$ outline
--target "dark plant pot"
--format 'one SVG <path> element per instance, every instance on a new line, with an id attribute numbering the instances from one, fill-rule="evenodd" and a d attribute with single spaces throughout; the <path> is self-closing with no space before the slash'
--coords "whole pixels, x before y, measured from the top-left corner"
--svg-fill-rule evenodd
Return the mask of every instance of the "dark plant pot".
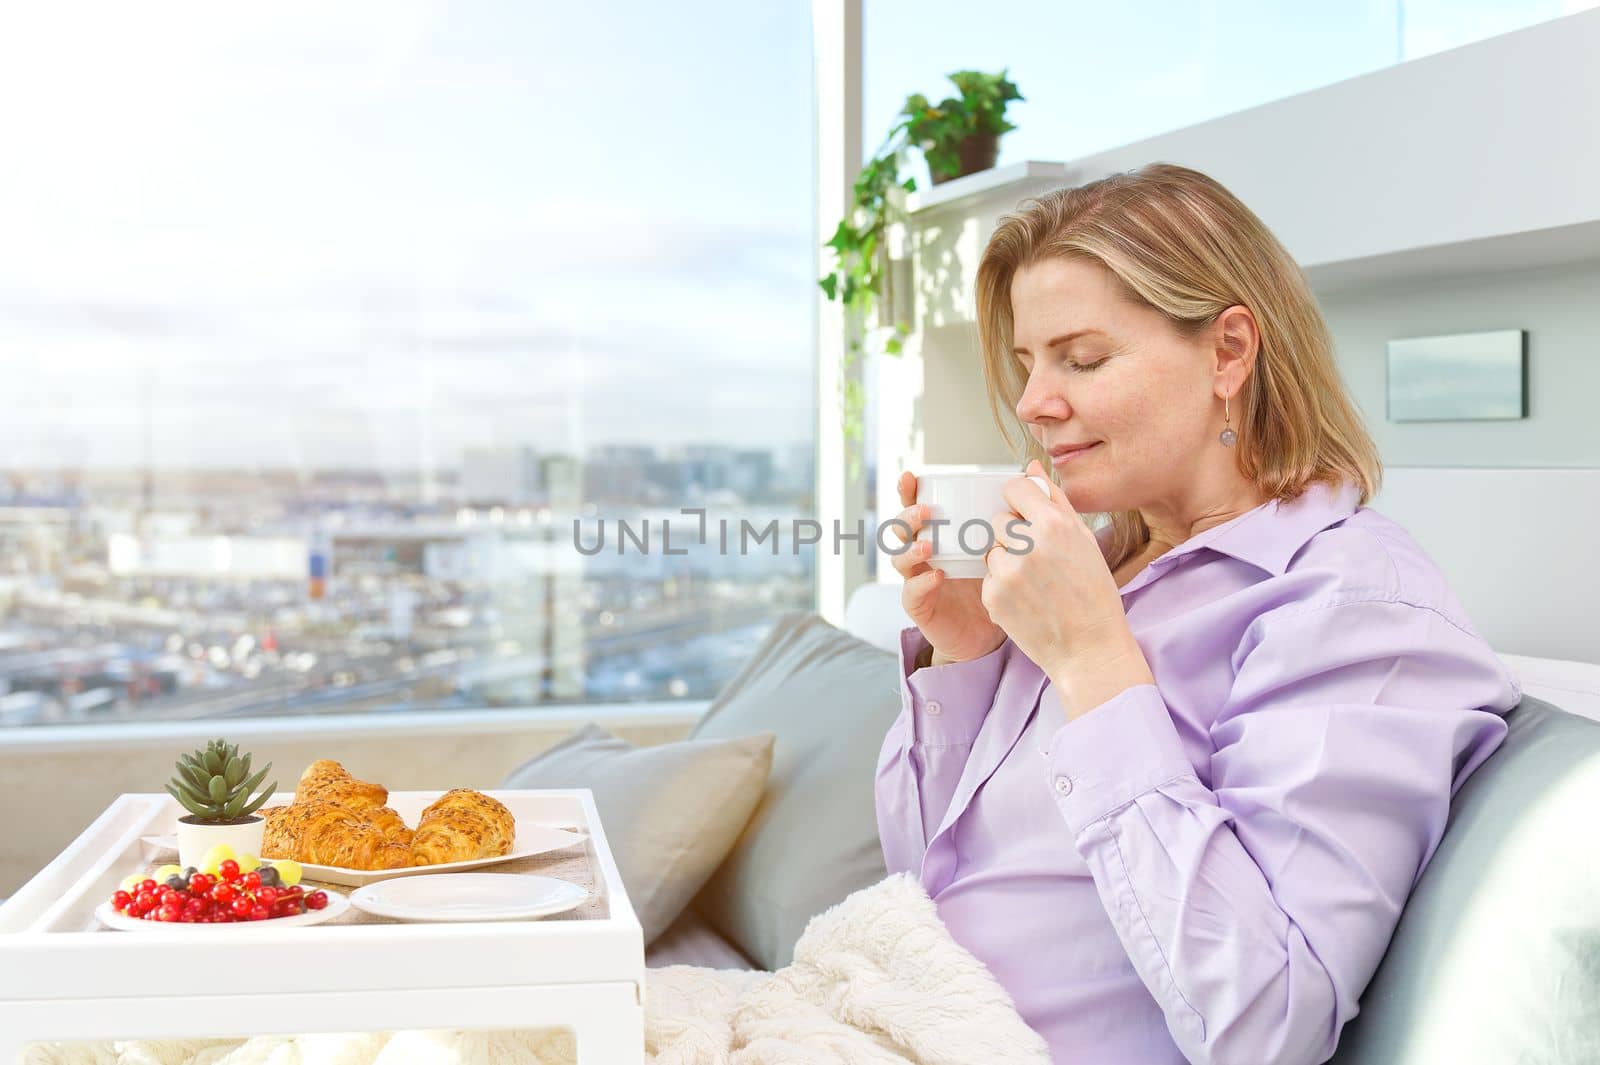
<path id="1" fill-rule="evenodd" d="M 957 147 L 959 162 L 959 172 L 954 175 L 944 175 L 933 173 L 930 167 L 930 176 L 933 186 L 955 178 L 992 168 L 997 161 L 999 144 L 999 135 L 994 133 L 978 133 L 965 138 Z"/>

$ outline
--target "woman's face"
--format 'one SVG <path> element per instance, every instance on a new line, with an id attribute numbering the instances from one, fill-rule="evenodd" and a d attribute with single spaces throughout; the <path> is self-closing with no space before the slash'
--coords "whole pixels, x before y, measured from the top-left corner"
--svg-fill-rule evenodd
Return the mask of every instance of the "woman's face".
<path id="1" fill-rule="evenodd" d="M 1156 507 L 1181 512 L 1204 505 L 1205 486 L 1216 484 L 1220 471 L 1206 467 L 1231 460 L 1232 452 L 1216 442 L 1222 426 L 1216 342 L 1210 330 L 1191 340 L 1179 334 L 1160 313 L 1125 296 L 1113 274 L 1095 262 L 1057 259 L 1039 262 L 1016 272 L 1011 288 L 1016 356 L 1029 376 L 1015 411 L 1046 451 L 1066 445 L 1094 445 L 1073 457 L 1052 456 L 1057 478 L 1077 511 L 1095 513 Z"/>

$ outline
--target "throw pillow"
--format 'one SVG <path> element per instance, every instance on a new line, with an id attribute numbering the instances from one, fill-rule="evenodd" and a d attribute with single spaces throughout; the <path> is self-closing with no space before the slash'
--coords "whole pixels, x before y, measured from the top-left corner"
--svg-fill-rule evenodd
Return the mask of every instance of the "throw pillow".
<path id="1" fill-rule="evenodd" d="M 636 747 L 592 723 L 510 772 L 502 784 L 507 788 L 590 788 L 620 875 L 641 924 L 646 945 L 668 927 L 723 860 L 761 798 L 771 767 L 774 737 L 769 732 L 730 739 L 695 739 L 646 747 Z"/>

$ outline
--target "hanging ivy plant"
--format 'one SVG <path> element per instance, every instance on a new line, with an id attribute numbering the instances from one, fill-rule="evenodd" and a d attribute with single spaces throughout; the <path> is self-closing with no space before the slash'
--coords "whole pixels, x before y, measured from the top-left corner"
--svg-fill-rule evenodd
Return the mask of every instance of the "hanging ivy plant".
<path id="1" fill-rule="evenodd" d="M 827 298 L 843 305 L 847 340 L 841 369 L 841 418 L 851 479 L 859 474 L 865 403 L 865 383 L 854 378 L 853 368 L 867 354 L 868 324 L 877 309 L 880 327 L 873 346 L 883 354 L 899 356 L 911 323 L 892 317 L 885 277 L 889 267 L 886 243 L 889 227 L 905 218 L 905 196 L 917 190 L 916 178 L 904 175 L 912 149 L 922 151 L 934 183 L 994 166 L 1000 136 L 1017 127 L 1004 118 L 1007 103 L 1024 99 L 1003 70 L 999 75 L 963 70 L 948 75 L 960 94 L 933 105 L 921 93 L 908 96 L 896 122 L 854 182 L 849 215 L 841 220 L 825 246 L 835 252 L 835 269 L 818 281 Z"/>

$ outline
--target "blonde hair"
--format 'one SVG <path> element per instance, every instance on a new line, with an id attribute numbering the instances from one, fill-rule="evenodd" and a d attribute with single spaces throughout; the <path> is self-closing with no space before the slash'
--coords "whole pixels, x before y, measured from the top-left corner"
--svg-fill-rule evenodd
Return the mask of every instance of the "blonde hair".
<path id="1" fill-rule="evenodd" d="M 1231 306 L 1241 305 L 1253 312 L 1261 341 L 1253 372 L 1235 399 L 1238 467 L 1266 499 L 1293 500 L 1313 481 L 1355 483 L 1363 505 L 1377 492 L 1382 474 L 1380 455 L 1338 373 L 1329 332 L 1301 269 L 1259 218 L 1214 179 L 1194 170 L 1170 164 L 1152 164 L 1075 187 L 1063 188 L 1027 200 L 1000 220 L 977 266 L 976 299 L 984 371 L 991 408 L 1003 434 L 1021 461 L 1036 457 L 1049 469 L 1049 458 L 1015 413 L 1027 376 L 1014 352 L 1010 283 L 1018 270 L 1045 259 L 1083 259 L 1098 263 L 1118 278 L 1131 297 L 1163 314 L 1183 335 L 1194 336 Z M 1149 531 L 1137 510 L 1111 513 L 1109 562 L 1115 568 L 1149 540 Z"/>

